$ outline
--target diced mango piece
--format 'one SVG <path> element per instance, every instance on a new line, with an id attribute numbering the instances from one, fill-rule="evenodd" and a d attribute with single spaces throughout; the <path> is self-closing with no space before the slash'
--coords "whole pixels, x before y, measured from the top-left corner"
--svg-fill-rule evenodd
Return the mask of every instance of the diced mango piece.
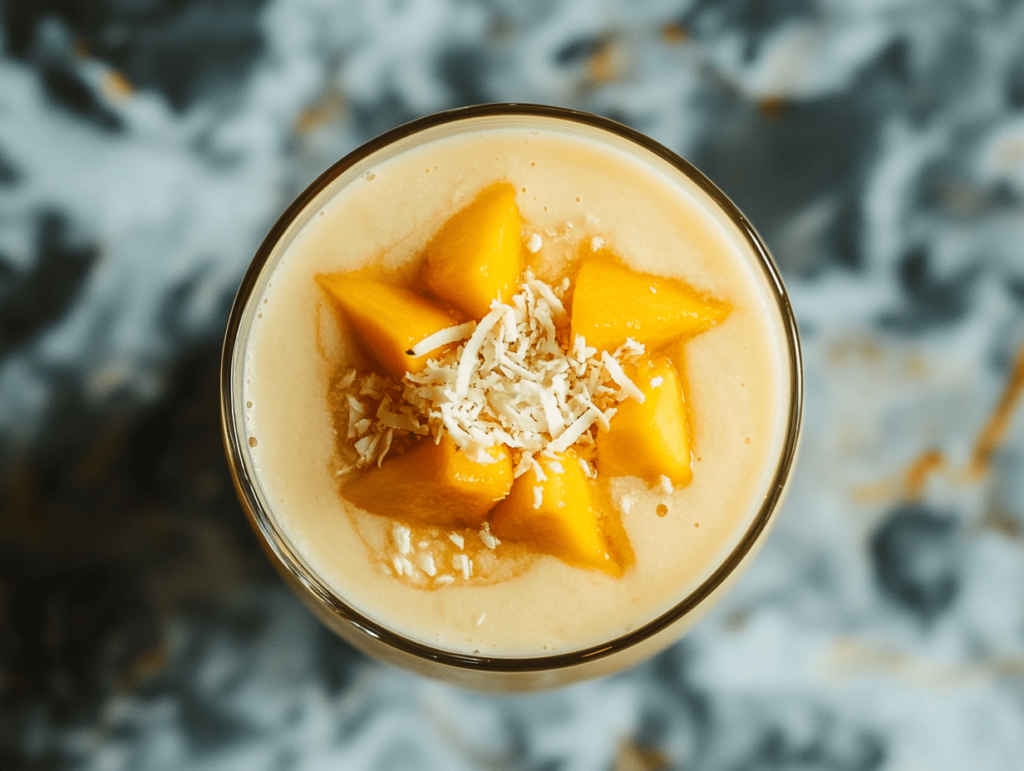
<path id="1" fill-rule="evenodd" d="M 448 434 L 443 434 L 440 444 L 428 437 L 402 455 L 387 458 L 380 467 L 374 467 L 344 486 L 342 493 L 349 501 L 371 513 L 405 521 L 446 527 L 460 525 L 479 527 L 495 504 L 509 494 L 513 480 L 511 458 L 508 449 L 499 445 L 486 451 L 493 462 L 478 462 L 459 450 Z"/>
<path id="2" fill-rule="evenodd" d="M 728 306 L 718 301 L 703 297 L 685 283 L 677 280 L 638 273 L 623 266 L 607 255 L 587 260 L 579 270 L 572 299 L 571 322 L 571 338 L 582 335 L 588 346 L 612 352 L 630 337 L 654 351 L 678 338 L 699 333 L 723 320 L 729 313 Z"/>
<path id="3" fill-rule="evenodd" d="M 686 360 L 686 349 L 687 339 L 683 338 L 665 347 L 661 352 L 665 356 L 673 363 L 676 374 L 678 376 L 683 397 L 685 420 L 690 440 L 691 455 L 694 454 L 693 439 L 695 429 L 694 416 L 694 404 L 691 398 L 687 379 Z"/>
<path id="4" fill-rule="evenodd" d="M 628 368 L 626 373 L 645 395 L 643 404 L 629 397 L 619 404 L 608 431 L 598 433 L 596 441 L 598 474 L 608 476 L 638 476 L 652 483 L 666 475 L 677 488 L 687 485 L 692 477 L 690 443 L 681 378 L 672 362 L 665 356 L 645 356 L 636 367 Z"/>
<path id="5" fill-rule="evenodd" d="M 523 249 L 521 235 L 522 224 L 513 186 L 507 182 L 498 182 L 486 188 L 467 206 L 455 214 L 445 223 L 426 248 L 424 279 L 431 292 L 464 311 L 478 321 L 489 312 L 491 302 L 496 299 L 508 301 L 515 292 L 524 266 Z"/>
<path id="6" fill-rule="evenodd" d="M 576 454 L 571 450 L 557 455 L 556 461 L 540 456 L 541 475 L 533 467 L 516 479 L 508 496 L 494 510 L 490 524 L 492 532 L 501 539 L 522 544 L 539 552 L 552 555 L 572 565 L 610 569 L 610 560 L 607 544 L 602 534 L 587 478 L 583 474 Z"/>
<path id="7" fill-rule="evenodd" d="M 317 280 L 341 308 L 354 327 L 371 355 L 391 374 L 400 379 L 408 372 L 420 372 L 436 350 L 415 358 L 406 352 L 433 333 L 459 323 L 450 315 L 427 300 L 405 289 L 377 280 L 337 273 L 317 275 Z"/>

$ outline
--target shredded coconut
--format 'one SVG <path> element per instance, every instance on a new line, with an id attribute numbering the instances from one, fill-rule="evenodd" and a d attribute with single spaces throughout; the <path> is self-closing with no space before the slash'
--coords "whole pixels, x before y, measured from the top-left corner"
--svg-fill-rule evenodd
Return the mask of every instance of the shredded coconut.
<path id="1" fill-rule="evenodd" d="M 456 381 L 455 395 L 463 397 L 468 394 L 470 379 L 474 371 L 479 365 L 477 357 L 486 339 L 488 334 L 506 313 L 505 306 L 498 306 L 491 310 L 481 321 L 466 344 L 458 365 Z"/>
<path id="2" fill-rule="evenodd" d="M 619 385 L 623 392 L 628 396 L 640 403 L 645 402 L 645 396 L 636 384 L 626 375 L 618 361 L 605 351 L 602 355 L 602 361 L 607 369 L 612 380 Z"/>
<path id="3" fill-rule="evenodd" d="M 419 553 L 417 560 L 419 566 L 427 575 L 432 577 L 436 575 L 436 567 L 432 555 L 425 553 Z"/>
<path id="4" fill-rule="evenodd" d="M 393 529 L 393 535 L 400 555 L 407 555 L 411 549 L 411 531 L 406 525 L 396 524 Z"/>
<path id="5" fill-rule="evenodd" d="M 485 522 L 483 528 L 479 532 L 479 537 L 486 548 L 493 550 L 501 542 L 489 531 L 489 523 Z"/>
<path id="6" fill-rule="evenodd" d="M 470 336 L 475 328 L 475 324 L 471 321 L 463 324 L 442 329 L 430 335 L 417 343 L 407 351 L 408 355 L 416 357 L 423 356 L 446 345 L 463 340 Z"/>
<path id="7" fill-rule="evenodd" d="M 553 320 L 557 323 L 563 323 L 568 320 L 568 316 L 561 301 L 547 284 L 535 279 L 529 279 L 528 283 L 531 290 L 544 299 L 551 309 Z"/>
<path id="8" fill-rule="evenodd" d="M 535 232 L 528 240 L 526 244 L 526 249 L 532 253 L 536 253 L 541 249 L 543 242 L 541 236 Z"/>
<path id="9" fill-rule="evenodd" d="M 597 420 L 597 415 L 601 413 L 587 410 L 583 415 L 573 422 L 566 431 L 548 445 L 548 449 L 554 452 L 563 452 L 579 439 Z"/>
<path id="10" fill-rule="evenodd" d="M 461 534 L 452 533 L 448 536 L 452 543 L 454 544 L 460 549 L 464 549 L 464 538 Z"/>
<path id="11" fill-rule="evenodd" d="M 664 382 L 664 377 L 659 375 L 655 377 L 650 380 L 650 386 L 653 388 L 658 388 L 662 386 Z"/>
<path id="12" fill-rule="evenodd" d="M 659 484 L 660 488 L 666 495 L 674 493 L 674 488 L 672 482 L 667 476 L 663 475 L 659 479 Z"/>
<path id="13" fill-rule="evenodd" d="M 472 574 L 472 562 L 466 554 L 461 553 L 453 556 L 452 563 L 454 568 L 461 571 L 464 580 L 468 580 Z"/>
<path id="14" fill-rule="evenodd" d="M 542 482 L 547 480 L 547 475 L 540 463 L 538 463 L 535 458 L 532 464 L 534 473 L 537 480 L 538 481 Z M 542 488 L 536 488 L 538 490 Z"/>
<path id="15" fill-rule="evenodd" d="M 543 487 L 538 486 L 533 487 L 534 500 L 533 509 L 540 509 L 543 503 Z"/>
<path id="16" fill-rule="evenodd" d="M 340 374 L 334 385 L 342 404 L 348 403 L 348 423 L 339 429 L 347 433 L 356 457 L 347 460 L 343 472 L 380 464 L 396 445 L 404 448 L 415 436 L 432 435 L 436 443 L 447 432 L 459 448 L 481 463 L 493 460 L 486 450 L 500 444 L 511 450 L 515 478 L 533 467 L 533 457 L 541 452 L 558 453 L 573 447 L 585 451 L 593 448 L 597 430 L 607 430 L 619 402 L 630 397 L 642 402 L 644 393 L 625 374 L 622 366 L 634 364 L 645 348 L 631 339 L 612 353 L 597 351 L 578 334 L 569 343 L 569 318 L 560 296 L 570 287 L 567 279 L 554 288 L 526 271 L 517 293 L 503 303 L 496 300 L 483 320 L 441 330 L 413 346 L 415 354 L 427 347 L 449 346 L 429 359 L 421 373 L 408 373 L 401 381 L 372 373 L 360 375 L 352 369 Z"/>

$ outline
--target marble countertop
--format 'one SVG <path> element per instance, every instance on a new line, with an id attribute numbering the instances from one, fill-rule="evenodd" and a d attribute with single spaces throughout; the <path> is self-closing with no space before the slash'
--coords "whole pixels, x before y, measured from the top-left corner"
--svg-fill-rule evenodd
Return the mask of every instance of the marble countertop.
<path id="1" fill-rule="evenodd" d="M 1024 4 L 1005 0 L 601 0 L 385 0 L 111 0 L 101 3 L 5 0 L 0 15 L 0 768 L 103 770 L 497 769 L 946 771 L 1024 767 L 1024 423 L 1016 404 L 1024 385 Z M 763 552 L 720 606 L 681 642 L 646 665 L 603 680 L 530 696 L 484 697 L 412 677 L 369 661 L 326 632 L 272 574 L 236 503 L 219 442 L 217 366 L 227 310 L 250 257 L 279 213 L 318 173 L 363 141 L 408 119 L 453 106 L 490 101 L 540 102 L 598 112 L 641 130 L 680 153 L 718 183 L 760 229 L 785 275 L 803 335 L 807 395 L 802 453 L 789 499 Z"/>

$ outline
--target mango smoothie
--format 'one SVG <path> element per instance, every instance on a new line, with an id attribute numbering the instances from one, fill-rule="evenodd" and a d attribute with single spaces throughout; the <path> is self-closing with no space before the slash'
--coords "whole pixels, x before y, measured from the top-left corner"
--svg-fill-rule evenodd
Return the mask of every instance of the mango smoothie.
<path id="1" fill-rule="evenodd" d="M 225 431 L 240 494 L 272 560 L 311 608 L 346 639 L 381 659 L 473 686 L 531 689 L 615 670 L 663 648 L 693 624 L 753 556 L 781 499 L 799 435 L 800 369 L 795 325 L 774 267 L 753 230 L 709 182 L 666 150 L 608 121 L 558 110 L 512 106 L 476 108 L 422 121 L 363 147 L 311 186 L 270 233 L 238 296 L 225 352 Z"/>

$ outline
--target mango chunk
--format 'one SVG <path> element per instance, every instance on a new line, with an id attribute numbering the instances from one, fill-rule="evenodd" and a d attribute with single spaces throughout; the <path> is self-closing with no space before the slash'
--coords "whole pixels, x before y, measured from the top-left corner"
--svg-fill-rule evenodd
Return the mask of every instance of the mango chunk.
<path id="1" fill-rule="evenodd" d="M 645 396 L 643 404 L 629 397 L 620 403 L 607 432 L 599 432 L 596 439 L 598 474 L 610 476 L 638 476 L 653 484 L 665 475 L 677 487 L 688 485 L 692 477 L 690 440 L 686 414 L 685 398 L 680 377 L 673 363 L 665 356 L 646 356 L 633 368 L 628 368 L 627 373 Z"/>
<path id="2" fill-rule="evenodd" d="M 486 451 L 492 462 L 478 462 L 459 450 L 448 434 L 443 434 L 440 444 L 428 437 L 402 455 L 387 458 L 380 467 L 375 467 L 344 486 L 342 493 L 349 501 L 368 512 L 409 522 L 446 527 L 460 525 L 479 528 L 495 504 L 508 495 L 513 483 L 511 456 L 505 446 L 495 446 Z"/>
<path id="3" fill-rule="evenodd" d="M 429 335 L 458 323 L 450 315 L 427 300 L 405 289 L 380 281 L 343 274 L 320 274 L 315 278 L 340 307 L 354 327 L 371 355 L 392 375 L 400 379 L 408 372 L 420 372 L 437 349 L 418 357 L 411 356 L 406 352 Z"/>
<path id="4" fill-rule="evenodd" d="M 426 248 L 425 283 L 433 294 L 451 303 L 479 321 L 489 312 L 491 302 L 496 299 L 508 301 L 516 290 L 524 262 L 521 234 L 522 224 L 513 186 L 507 182 L 498 182 L 486 188 L 467 206 L 455 214 L 445 223 Z"/>
<path id="5" fill-rule="evenodd" d="M 631 337 L 654 351 L 679 338 L 697 334 L 720 322 L 728 315 L 729 309 L 724 303 L 699 295 L 695 290 L 678 280 L 637 273 L 615 262 L 607 256 L 587 260 L 580 269 L 573 294 L 571 316 L 571 337 L 583 336 L 588 346 L 612 352 Z"/>
<path id="6" fill-rule="evenodd" d="M 557 459 L 537 458 L 542 470 L 539 475 L 534 467 L 516 479 L 508 496 L 494 510 L 490 524 L 492 532 L 501 539 L 522 544 L 536 551 L 552 555 L 572 565 L 607 569 L 611 567 L 607 543 L 601 531 L 589 484 L 574 451 L 557 454 Z"/>

